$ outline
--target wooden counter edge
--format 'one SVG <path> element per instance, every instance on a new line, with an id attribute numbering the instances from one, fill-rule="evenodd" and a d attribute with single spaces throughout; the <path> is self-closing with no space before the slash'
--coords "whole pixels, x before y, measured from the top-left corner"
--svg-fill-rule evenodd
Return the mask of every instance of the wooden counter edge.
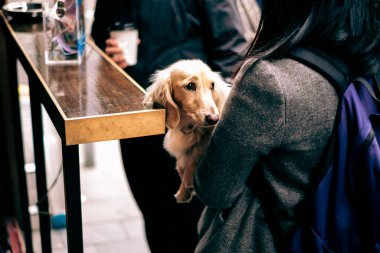
<path id="1" fill-rule="evenodd" d="M 66 141 L 66 145 L 72 145 L 102 141 L 114 140 L 137 137 L 164 134 L 165 132 L 165 112 L 164 108 L 159 110 L 148 110 L 124 113 L 113 114 L 86 118 L 72 118 L 65 121 Z"/>

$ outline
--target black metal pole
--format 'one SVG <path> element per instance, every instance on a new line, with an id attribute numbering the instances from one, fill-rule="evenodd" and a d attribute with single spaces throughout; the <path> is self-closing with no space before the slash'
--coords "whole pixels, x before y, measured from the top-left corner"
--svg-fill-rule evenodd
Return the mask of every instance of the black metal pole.
<path id="1" fill-rule="evenodd" d="M 33 134 L 34 152 L 36 172 L 37 193 L 38 197 L 38 202 L 37 204 L 39 212 L 39 218 L 41 241 L 42 253 L 52 253 L 51 240 L 51 234 L 50 232 L 51 224 L 49 212 L 49 202 L 48 198 L 46 173 L 45 156 L 43 133 L 43 124 L 42 117 L 41 104 L 39 101 L 39 93 L 37 87 L 39 81 L 34 79 L 33 77 L 29 77 L 30 97 L 31 110 L 32 122 Z"/>
<path id="2" fill-rule="evenodd" d="M 79 149 L 78 145 L 68 146 L 65 145 L 64 141 L 62 141 L 63 172 L 64 178 L 65 197 L 66 205 L 67 236 L 68 248 L 69 253 L 83 253 L 83 240 L 82 225 L 81 202 L 80 172 L 79 153 Z"/>

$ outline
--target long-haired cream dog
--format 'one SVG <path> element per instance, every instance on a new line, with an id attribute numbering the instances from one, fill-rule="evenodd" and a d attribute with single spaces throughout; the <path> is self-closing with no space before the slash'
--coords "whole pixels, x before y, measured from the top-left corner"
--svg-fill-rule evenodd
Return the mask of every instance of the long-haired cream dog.
<path id="1" fill-rule="evenodd" d="M 152 84 L 148 89 L 144 100 L 144 104 L 149 107 L 162 108 L 166 108 L 166 123 L 168 130 L 164 139 L 164 147 L 170 154 L 176 158 L 176 168 L 182 180 L 179 190 L 175 195 L 177 202 L 182 203 L 189 202 L 195 193 L 193 189 L 193 178 L 195 170 L 199 160 L 209 143 L 209 139 L 214 127 L 218 121 L 225 101 L 229 93 L 230 89 L 217 72 L 213 72 L 206 64 L 199 60 L 181 60 L 164 69 L 157 71 L 151 78 Z"/>

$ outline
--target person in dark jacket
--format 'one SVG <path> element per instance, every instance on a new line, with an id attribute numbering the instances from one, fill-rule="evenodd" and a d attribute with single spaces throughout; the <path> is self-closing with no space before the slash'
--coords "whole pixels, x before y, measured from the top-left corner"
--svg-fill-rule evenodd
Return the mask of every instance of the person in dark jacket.
<path id="1" fill-rule="evenodd" d="M 246 46 L 242 22 L 238 13 L 235 0 L 188 0 L 184 1 L 172 0 L 161 1 L 157 0 L 115 0 L 111 1 L 99 0 L 97 2 L 91 36 L 98 46 L 102 49 L 121 67 L 145 89 L 150 85 L 149 78 L 155 71 L 165 67 L 181 59 L 200 59 L 209 65 L 213 70 L 221 73 L 224 78 L 228 79 L 234 70 L 234 68 Z M 175 160 L 163 148 L 163 135 L 149 137 L 128 139 L 121 141 L 122 156 L 127 177 L 133 194 L 144 217 L 147 241 L 152 252 L 180 253 L 193 252 L 198 241 L 197 232 L 197 222 L 204 207 L 197 198 L 186 204 L 177 204 L 174 195 L 180 183 L 180 179 L 175 168 Z M 115 40 L 109 38 L 109 31 L 115 22 L 126 23 L 133 22 L 139 31 L 138 60 L 136 65 L 129 67 L 123 56 Z"/>

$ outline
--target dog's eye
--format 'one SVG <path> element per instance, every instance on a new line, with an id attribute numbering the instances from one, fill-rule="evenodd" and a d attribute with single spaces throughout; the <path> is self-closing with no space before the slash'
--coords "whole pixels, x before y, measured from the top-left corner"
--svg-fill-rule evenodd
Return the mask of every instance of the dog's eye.
<path id="1" fill-rule="evenodd" d="M 211 90 L 214 90 L 215 84 L 213 81 L 211 85 Z"/>
<path id="2" fill-rule="evenodd" d="M 196 86 L 195 83 L 192 82 L 188 84 L 185 86 L 185 90 L 186 89 L 190 91 L 195 91 L 196 90 Z"/>

